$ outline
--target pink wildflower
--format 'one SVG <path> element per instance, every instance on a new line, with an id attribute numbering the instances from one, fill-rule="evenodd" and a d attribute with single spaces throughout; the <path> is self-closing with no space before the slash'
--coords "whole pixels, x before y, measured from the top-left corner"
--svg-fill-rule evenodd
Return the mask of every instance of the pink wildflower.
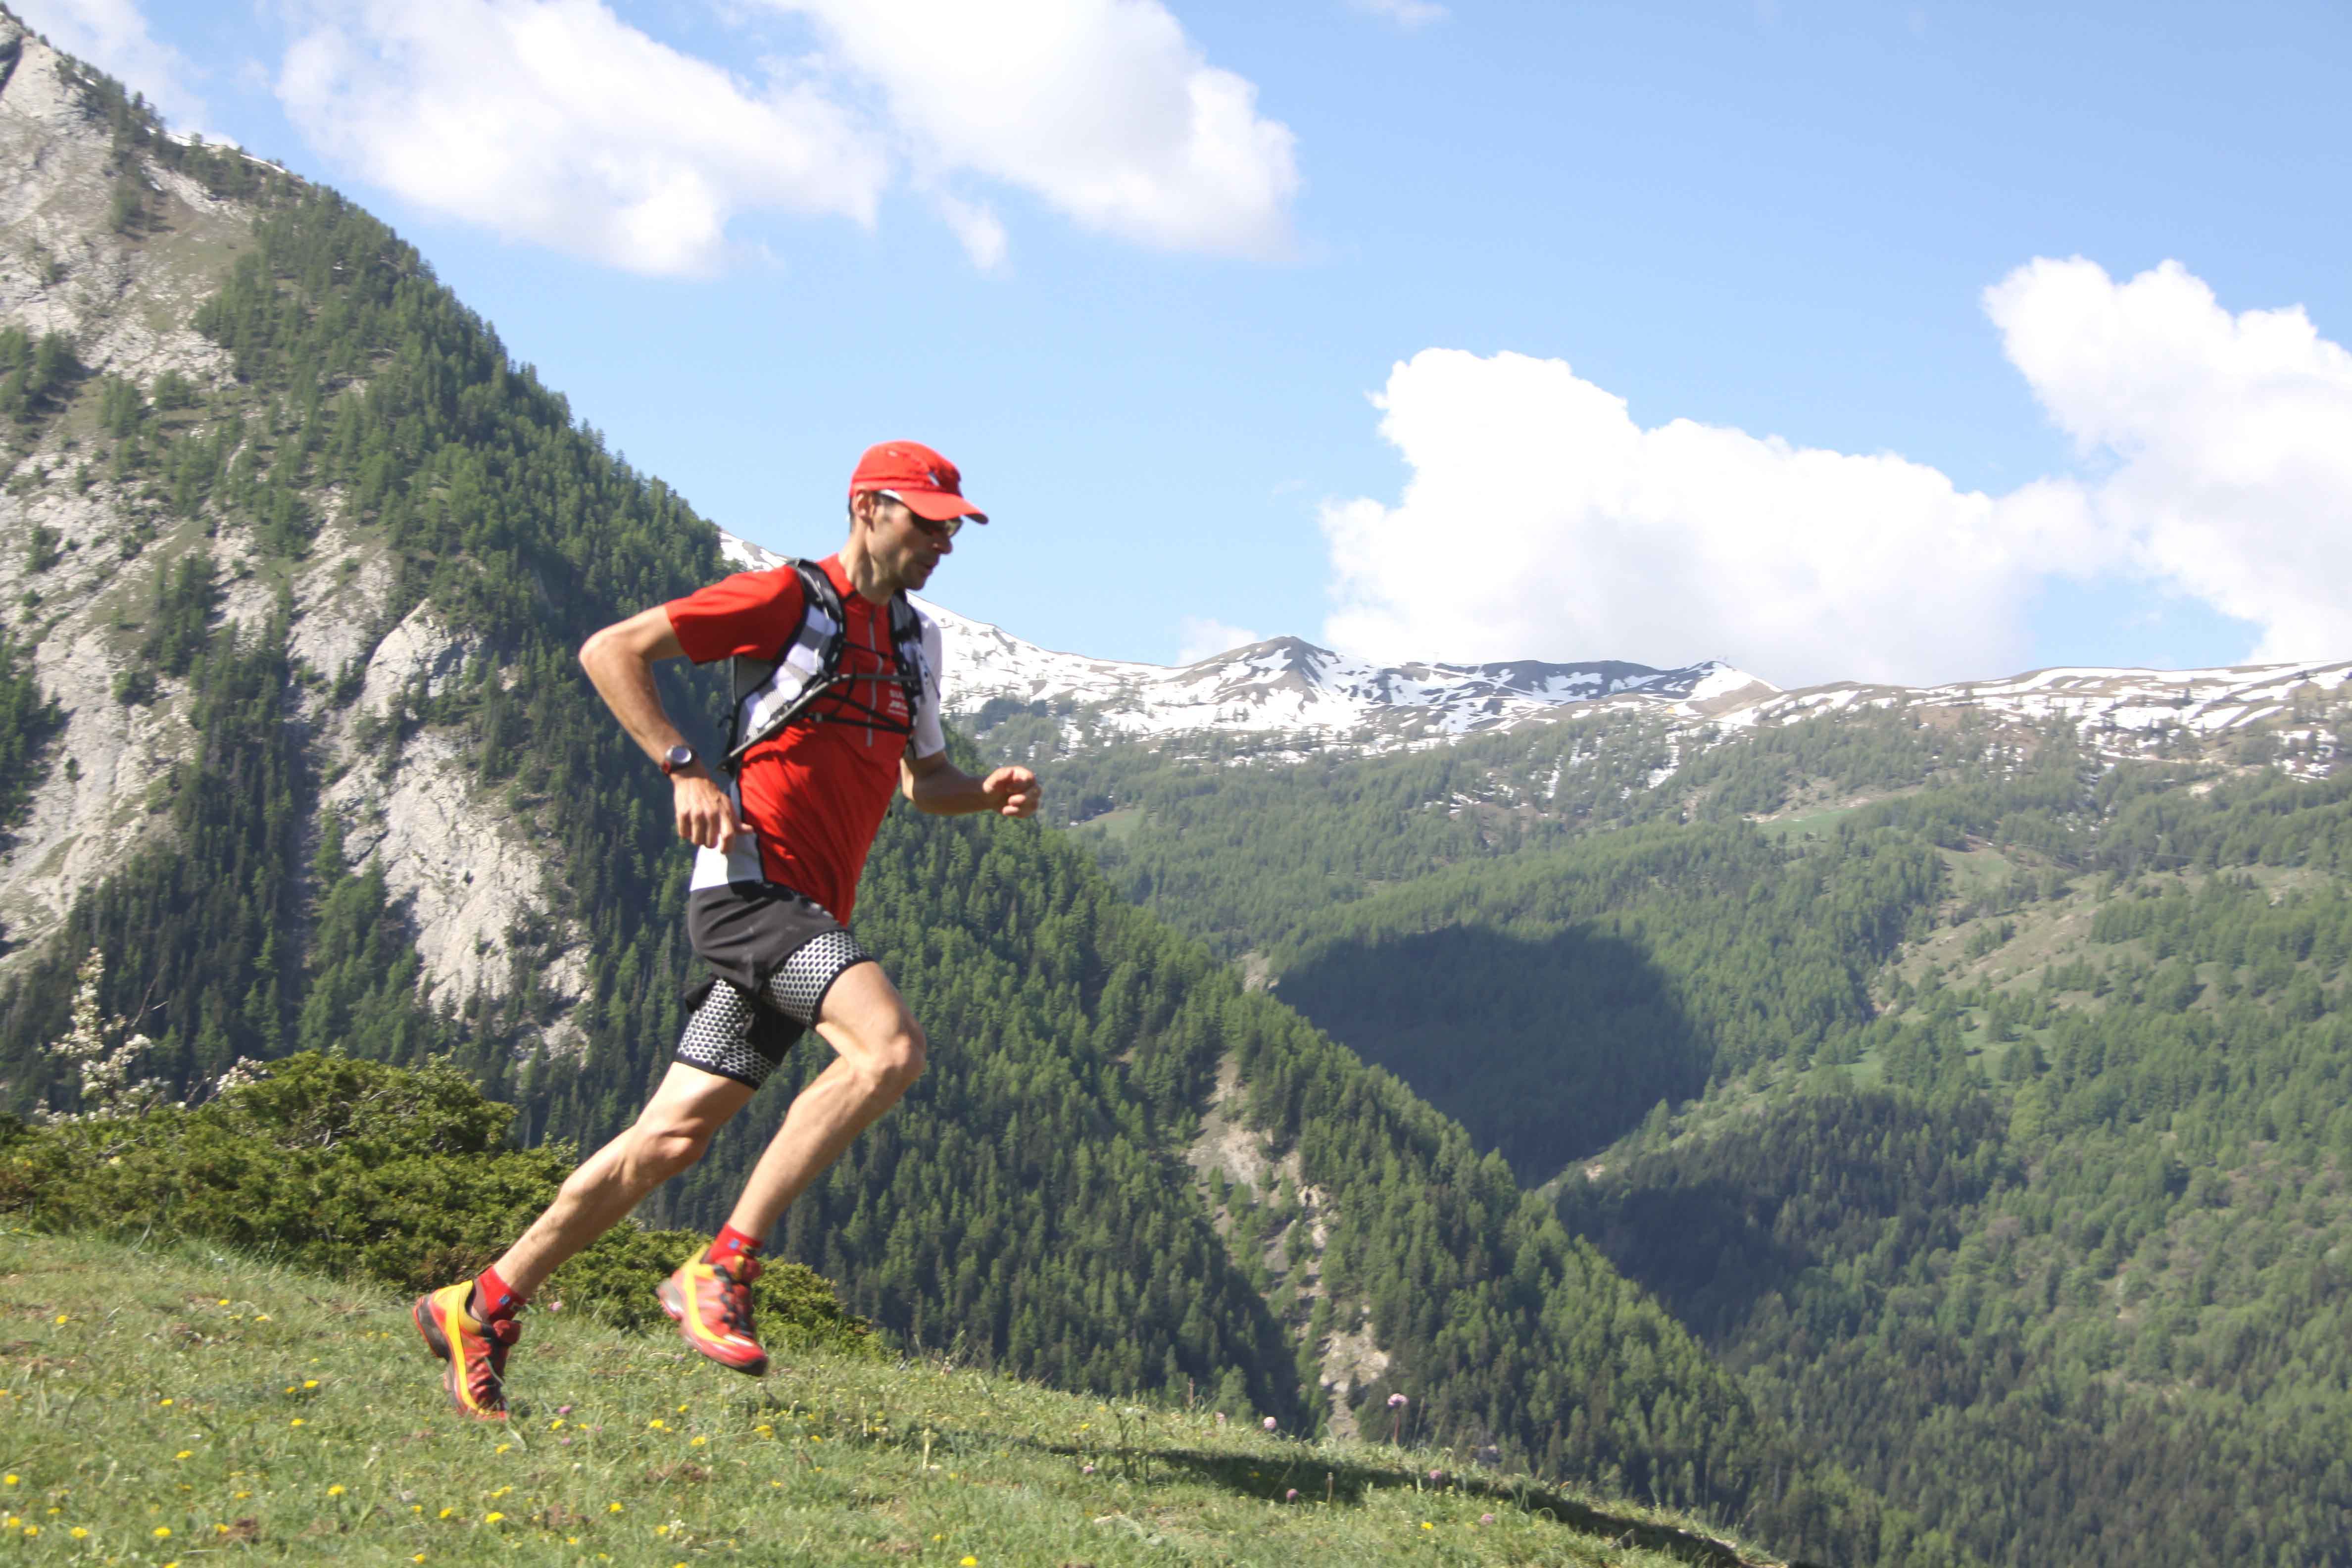
<path id="1" fill-rule="evenodd" d="M 1277 1428 L 1277 1423 L 1276 1418 L 1272 1416 L 1266 1416 L 1263 1422 L 1264 1429 L 1270 1433 L 1275 1432 Z"/>

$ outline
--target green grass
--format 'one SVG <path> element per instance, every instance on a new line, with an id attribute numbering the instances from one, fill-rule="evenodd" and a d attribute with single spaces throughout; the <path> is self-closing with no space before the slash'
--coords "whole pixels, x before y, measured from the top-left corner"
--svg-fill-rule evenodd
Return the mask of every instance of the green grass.
<path id="1" fill-rule="evenodd" d="M 1454 1478 L 1449 1453 L 1290 1440 L 1197 1413 L 1088 1399 L 932 1362 L 888 1363 L 802 1354 L 756 1383 L 712 1366 L 671 1340 L 536 1312 L 509 1369 L 514 1421 L 476 1425 L 450 1413 L 400 1300 L 185 1241 L 143 1247 L 13 1231 L 0 1237 L 0 1561 L 182 1565 L 243 1561 L 466 1564 L 906 1562 L 950 1564 L 1308 1563 L 1570 1564 L 1762 1562 L 1643 1509 L 1591 1504 L 1489 1471 Z"/>

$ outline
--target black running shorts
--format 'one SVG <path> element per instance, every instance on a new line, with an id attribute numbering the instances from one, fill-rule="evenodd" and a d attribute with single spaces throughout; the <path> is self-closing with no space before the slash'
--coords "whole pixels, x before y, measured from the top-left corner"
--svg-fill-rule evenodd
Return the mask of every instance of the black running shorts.
<path id="1" fill-rule="evenodd" d="M 687 993 L 693 1008 L 673 1059 L 758 1089 L 806 1027 L 814 1026 L 831 984 L 844 971 L 873 958 L 824 908 L 789 888 L 769 882 L 736 882 L 691 891 L 687 921 L 691 944 L 710 973 Z"/>

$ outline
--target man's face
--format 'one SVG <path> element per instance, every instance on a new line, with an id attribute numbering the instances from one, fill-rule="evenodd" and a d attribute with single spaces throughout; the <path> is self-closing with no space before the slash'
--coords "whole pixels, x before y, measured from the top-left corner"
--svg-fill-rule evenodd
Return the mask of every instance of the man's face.
<path id="1" fill-rule="evenodd" d="M 924 585 L 942 557 L 952 552 L 952 525 L 932 522 L 917 515 L 904 502 L 872 493 L 869 498 L 872 552 L 877 560 L 904 588 L 919 589 Z"/>

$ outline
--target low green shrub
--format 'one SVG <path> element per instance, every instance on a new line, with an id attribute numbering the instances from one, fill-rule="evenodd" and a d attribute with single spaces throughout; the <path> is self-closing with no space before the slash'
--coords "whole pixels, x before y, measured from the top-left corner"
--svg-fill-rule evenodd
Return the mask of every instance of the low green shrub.
<path id="1" fill-rule="evenodd" d="M 444 1062 L 412 1070 L 334 1053 L 305 1052 L 257 1069 L 259 1076 L 197 1107 L 34 1126 L 0 1118 L 0 1212 L 41 1229 L 132 1236 L 158 1231 L 208 1239 L 299 1265 L 420 1291 L 486 1268 L 552 1198 L 576 1157 L 569 1143 L 515 1150 L 503 1142 L 515 1108 L 486 1099 L 469 1079 Z M 630 1328 L 657 1320 L 653 1286 L 709 1238 L 687 1231 L 651 1231 L 625 1223 L 562 1267 L 537 1299 Z M 799 1264 L 774 1263 L 753 1287 L 763 1340 L 778 1350 L 814 1344 L 878 1353 L 869 1325 L 843 1309 L 830 1282 Z"/>

